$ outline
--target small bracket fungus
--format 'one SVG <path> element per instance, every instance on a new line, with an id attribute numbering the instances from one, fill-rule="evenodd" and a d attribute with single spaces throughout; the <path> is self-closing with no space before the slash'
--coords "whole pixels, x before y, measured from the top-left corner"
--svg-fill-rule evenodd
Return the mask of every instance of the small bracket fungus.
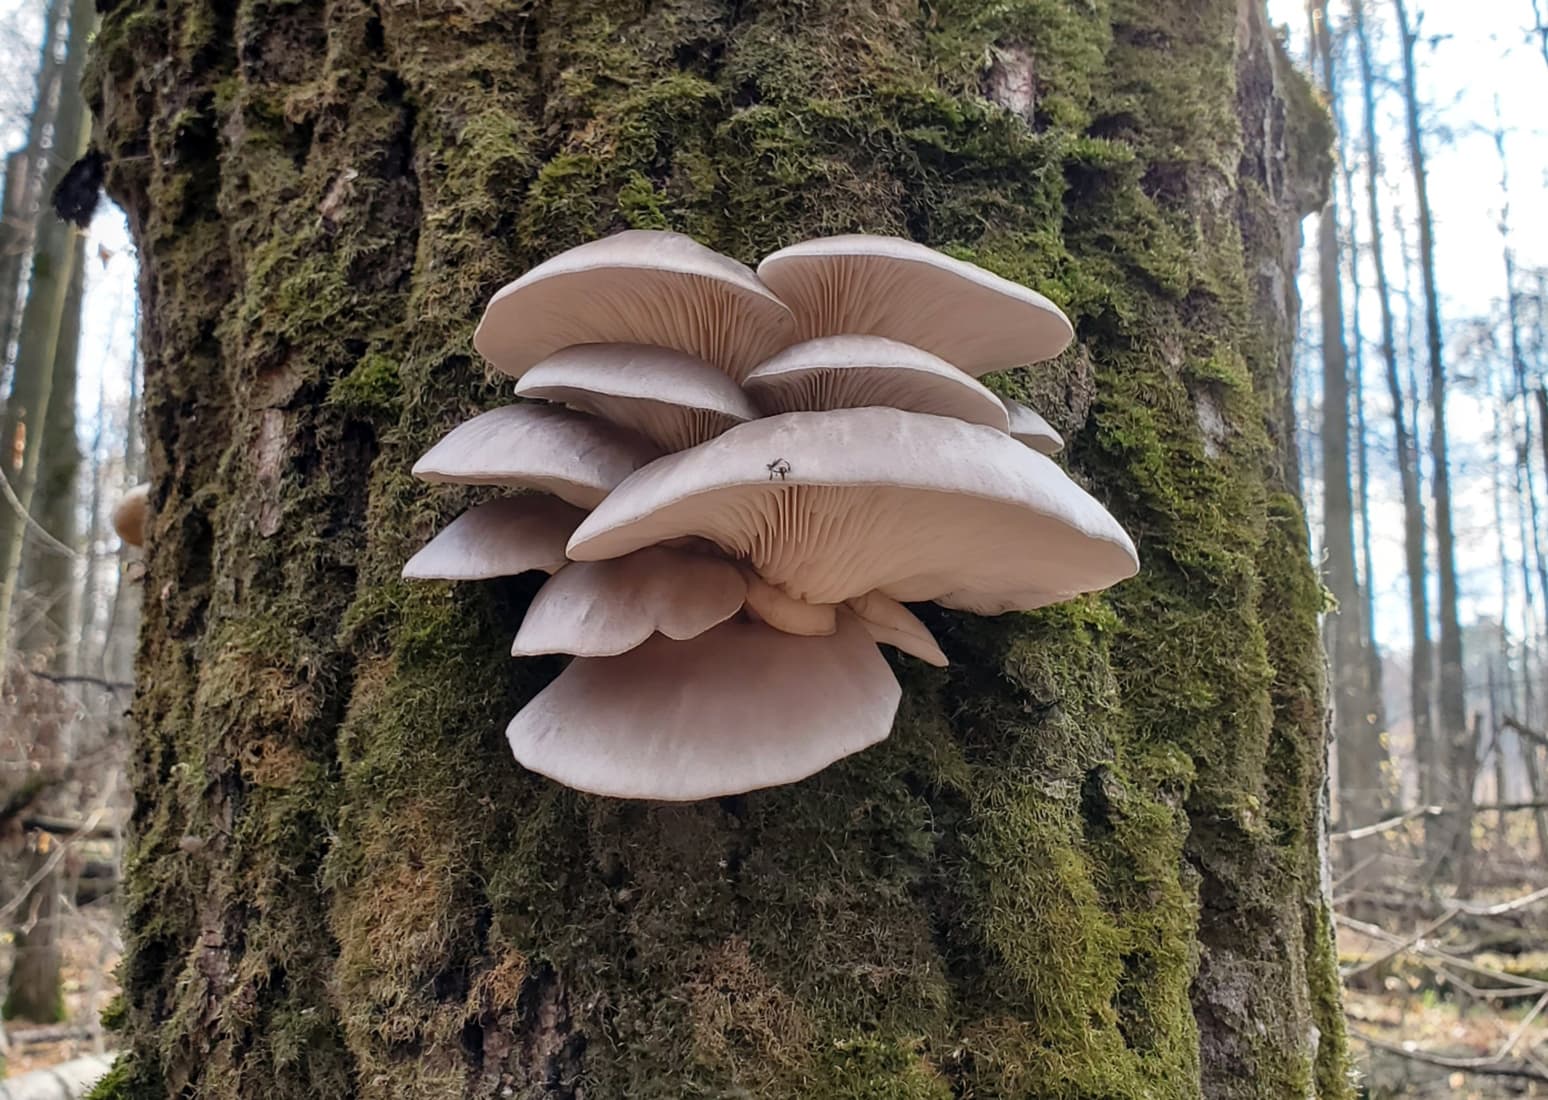
<path id="1" fill-rule="evenodd" d="M 1048 458 L 1063 441 L 1033 409 L 994 396 L 976 377 L 1059 355 L 1074 335 L 1059 309 L 1033 291 L 909 241 L 856 235 L 803 243 L 770 255 L 757 273 L 678 234 L 632 231 L 575 248 L 538 266 L 494 296 L 474 343 L 533 403 L 495 409 L 457 427 L 414 466 L 421 479 L 535 490 L 469 509 L 405 565 L 406 578 L 468 580 L 540 570 L 552 575 L 534 598 L 513 644 L 514 655 L 571 654 L 574 660 L 510 722 L 508 740 L 523 766 L 585 792 L 621 797 L 687 801 L 796 781 L 887 737 L 901 695 L 880 644 L 941 668 L 948 662 L 938 643 L 903 601 L 928 601 L 981 614 L 1033 609 L 1113 585 L 1138 569 L 1135 547 L 1113 517 Z"/>
<path id="2" fill-rule="evenodd" d="M 144 547 L 149 508 L 149 483 L 141 483 L 130 489 L 114 508 L 111 519 L 113 528 L 125 544 L 138 548 Z"/>

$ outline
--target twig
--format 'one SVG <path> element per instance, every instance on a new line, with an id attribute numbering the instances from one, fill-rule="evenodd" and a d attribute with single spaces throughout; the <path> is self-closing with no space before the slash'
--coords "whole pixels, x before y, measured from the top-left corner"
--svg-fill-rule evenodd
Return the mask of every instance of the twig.
<path id="1" fill-rule="evenodd" d="M 1548 981 L 1524 977 L 1479 964 L 1457 955 L 1423 945 L 1423 935 L 1415 939 L 1405 940 L 1377 926 L 1342 915 L 1334 915 L 1338 924 L 1375 939 L 1397 945 L 1395 950 L 1377 959 L 1365 961 L 1345 971 L 1346 976 L 1359 973 L 1406 950 L 1413 950 L 1422 957 L 1439 961 L 1506 984 L 1500 989 L 1487 991 L 1496 996 L 1523 996 L 1548 993 Z"/>
<path id="2" fill-rule="evenodd" d="M 1389 831 L 1420 817 L 1438 815 L 1444 812 L 1441 806 L 1425 806 L 1412 809 L 1398 816 L 1386 819 L 1370 825 L 1349 830 L 1333 832 L 1329 834 L 1329 840 L 1358 840 Z"/>
<path id="3" fill-rule="evenodd" d="M 0 469 L 0 490 L 14 511 L 43 541 L 47 549 L 73 560 L 79 560 L 82 556 L 78 551 L 61 541 L 45 529 L 31 515 L 19 499 L 4 472 Z"/>
<path id="4" fill-rule="evenodd" d="M 83 684 L 94 686 L 111 691 L 132 691 L 135 685 L 130 682 L 109 680 L 101 677 L 86 675 L 61 675 L 35 671 L 32 675 L 58 685 Z"/>
<path id="5" fill-rule="evenodd" d="M 100 824 L 88 827 L 87 823 L 71 819 L 52 817 L 44 815 L 28 815 L 21 818 L 22 829 L 47 832 L 60 836 L 87 839 L 111 839 L 118 836 L 118 826 L 109 824 Z"/>
<path id="6" fill-rule="evenodd" d="M 1512 717 L 1508 716 L 1502 716 L 1501 725 L 1511 729 L 1518 734 L 1542 746 L 1548 747 L 1548 735 L 1529 727 Z"/>
<path id="7" fill-rule="evenodd" d="M 1548 1075 L 1523 1063 L 1514 1065 L 1501 1063 L 1485 1058 L 1456 1058 L 1433 1054 L 1420 1049 L 1409 1049 L 1402 1045 L 1379 1038 L 1353 1026 L 1347 1028 L 1351 1036 L 1371 1047 L 1419 1062 L 1437 1067 L 1468 1072 L 1480 1075 L 1501 1076 L 1548 1082 Z"/>

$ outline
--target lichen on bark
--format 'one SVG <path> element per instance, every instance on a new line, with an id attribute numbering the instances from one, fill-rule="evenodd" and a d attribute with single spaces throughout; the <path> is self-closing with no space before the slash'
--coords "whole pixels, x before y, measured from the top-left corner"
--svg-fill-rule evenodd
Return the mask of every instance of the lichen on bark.
<path id="1" fill-rule="evenodd" d="M 144 267 L 147 425 L 155 512 L 138 667 L 135 844 L 128 880 L 124 1016 L 130 1052 L 99 1097 L 920 1097 L 1348 1096 L 1317 845 L 1324 734 L 1316 603 L 1285 415 L 1297 220 L 1316 190 L 1322 121 L 1250 0 L 813 1 L 730 6 L 711 0 L 242 0 L 121 0 L 104 15 L 92 85 L 112 192 L 127 208 Z M 413 483 L 412 459 L 467 413 L 508 400 L 470 352 L 479 307 L 502 282 L 558 250 L 625 226 L 677 228 L 747 262 L 805 236 L 851 231 L 905 234 L 1038 288 L 1070 312 L 1079 345 L 1056 363 L 994 378 L 1001 392 L 1032 400 L 1069 439 L 1068 466 L 1135 533 L 1145 569 L 1109 595 L 1001 619 L 927 613 L 954 665 L 940 672 L 897 658 L 905 699 L 889 742 L 792 787 L 680 807 L 605 801 L 556 788 L 510 762 L 502 725 L 559 667 L 505 656 L 533 579 L 474 586 L 406 586 L 397 571 L 418 544 L 477 495 Z"/>

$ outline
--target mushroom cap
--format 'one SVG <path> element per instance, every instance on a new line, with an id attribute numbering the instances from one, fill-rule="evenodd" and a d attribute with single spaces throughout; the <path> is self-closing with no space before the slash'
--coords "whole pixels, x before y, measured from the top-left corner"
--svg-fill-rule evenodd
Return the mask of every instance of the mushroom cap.
<path id="1" fill-rule="evenodd" d="M 837 603 L 878 589 L 900 601 L 937 600 L 994 613 L 1106 588 L 1136 572 L 1134 546 L 1114 518 L 1051 461 L 990 427 L 881 407 L 819 413 L 791 413 L 750 422 L 692 450 L 664 457 L 630 476 L 580 525 L 566 550 L 572 560 L 602 560 L 673 538 L 694 534 L 709 539 L 732 557 L 748 562 L 766 581 L 809 603 Z M 789 468 L 784 481 L 769 481 L 769 460 L 782 458 Z"/>
<path id="2" fill-rule="evenodd" d="M 1007 407 L 982 384 L 933 353 L 880 336 L 840 335 L 805 341 L 782 351 L 752 371 L 744 385 L 763 408 L 771 413 L 880 406 L 949 417 L 1008 431 Z"/>
<path id="3" fill-rule="evenodd" d="M 833 635 L 824 638 L 796 637 L 761 624 L 732 620 L 686 642 L 657 637 L 618 657 L 576 659 L 511 721 L 506 734 L 518 762 L 569 787 L 605 796 L 680 801 L 717 797 L 793 782 L 887 737 L 901 694 L 898 683 L 862 623 L 844 612 Z"/>
<path id="4" fill-rule="evenodd" d="M 736 614 L 744 602 L 746 585 L 738 565 L 722 558 L 662 547 L 650 547 L 617 559 L 570 565 L 556 573 L 535 595 L 512 647 L 514 657 L 561 652 L 587 657 L 613 656 L 634 649 L 657 632 L 677 641 L 696 637 Z"/>
<path id="5" fill-rule="evenodd" d="M 535 267 L 494 294 L 474 335 L 474 347 L 499 370 L 516 378 L 561 348 L 584 343 L 640 343 L 676 349 L 711 363 L 740 382 L 748 370 L 794 339 L 794 323 L 789 311 L 744 264 L 716 253 L 681 233 L 631 230 L 575 247 Z"/>
<path id="6" fill-rule="evenodd" d="M 590 344 L 565 348 L 530 369 L 516 385 L 517 395 L 562 403 L 580 412 L 591 414 L 638 433 L 666 451 L 682 450 L 714 437 L 735 424 L 758 418 L 759 411 L 741 388 L 723 372 L 698 359 L 675 350 L 636 344 Z"/>
<path id="7" fill-rule="evenodd" d="M 603 421 L 568 410 L 536 404 L 516 404 L 489 411 L 460 424 L 433 447 L 414 465 L 412 473 L 424 481 L 539 489 L 581 508 L 592 508 L 631 473 L 659 456 L 659 450 L 636 434 Z"/>
<path id="8" fill-rule="evenodd" d="M 527 494 L 492 501 L 469 509 L 456 518 L 406 563 L 401 576 L 408 579 L 481 580 L 539 570 L 552 574 L 567 564 L 564 546 L 586 513 L 549 495 Z"/>
<path id="9" fill-rule="evenodd" d="M 862 621 L 873 639 L 879 644 L 889 645 L 936 667 L 947 667 L 949 662 L 928 628 L 905 606 L 882 593 L 874 591 L 863 596 L 847 601 L 845 606 Z"/>
<path id="10" fill-rule="evenodd" d="M 1073 340 L 1073 328 L 1058 307 L 1037 292 L 975 266 L 905 239 L 868 235 L 845 235 L 802 242 L 774 253 L 760 263 L 757 274 L 796 314 L 799 340 L 855 332 L 902 341 L 941 356 L 973 377 L 1055 357 Z"/>
<path id="11" fill-rule="evenodd" d="M 1036 411 L 1025 405 L 1010 399 L 1002 399 L 1009 418 L 1009 434 L 1033 449 L 1046 455 L 1056 454 L 1064 448 L 1064 441 L 1057 431 Z"/>
<path id="12" fill-rule="evenodd" d="M 114 508 L 111 519 L 114 530 L 125 544 L 143 549 L 148 518 L 150 483 L 141 483 L 128 490 Z"/>
<path id="13" fill-rule="evenodd" d="M 802 636 L 829 636 L 837 629 L 837 604 L 809 604 L 793 598 L 780 589 L 768 584 L 749 567 L 742 565 L 746 582 L 745 609 L 757 620 L 785 633 Z"/>

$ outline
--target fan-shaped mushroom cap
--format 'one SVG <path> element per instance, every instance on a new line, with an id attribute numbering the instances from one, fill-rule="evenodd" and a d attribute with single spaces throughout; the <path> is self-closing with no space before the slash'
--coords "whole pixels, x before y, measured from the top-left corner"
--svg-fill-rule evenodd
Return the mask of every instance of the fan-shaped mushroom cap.
<path id="1" fill-rule="evenodd" d="M 765 410 L 774 413 L 880 406 L 949 417 L 1008 430 L 1007 410 L 998 397 L 965 373 L 928 351 L 882 337 L 843 335 L 813 339 L 790 347 L 754 369 L 744 385 Z"/>
<path id="2" fill-rule="evenodd" d="M 744 602 L 746 586 L 739 567 L 726 559 L 661 547 L 650 547 L 620 558 L 599 562 L 572 564 L 555 574 L 536 594 L 513 644 L 514 657 L 563 652 L 588 657 L 614 656 L 633 649 L 658 632 L 677 641 L 696 637 L 736 614 Z"/>
<path id="3" fill-rule="evenodd" d="M 973 376 L 1049 359 L 1063 351 L 1073 338 L 1072 326 L 1055 304 L 1030 289 L 916 243 L 893 237 L 850 235 L 806 241 L 769 255 L 759 266 L 758 275 L 796 314 L 799 340 L 854 332 L 882 336 L 929 350 Z"/>
<path id="4" fill-rule="evenodd" d="M 629 474 L 658 457 L 660 451 L 636 434 L 594 418 L 562 409 L 535 404 L 517 404 L 488 411 L 456 427 L 414 465 L 413 474 L 424 481 L 539 489 L 582 508 L 592 508 Z"/>
<path id="5" fill-rule="evenodd" d="M 757 620 L 785 633 L 802 636 L 826 636 L 835 633 L 837 620 L 837 604 L 810 604 L 794 599 L 783 591 L 768 584 L 745 564 L 742 568 L 746 582 L 746 610 Z"/>
<path id="6" fill-rule="evenodd" d="M 1010 435 L 1043 454 L 1050 455 L 1056 454 L 1063 449 L 1064 441 L 1057 431 L 1037 412 L 1024 404 L 1008 399 L 1003 400 L 1008 414 Z"/>
<path id="7" fill-rule="evenodd" d="M 734 425 L 761 415 L 745 392 L 725 373 L 694 357 L 669 349 L 636 344 L 591 344 L 566 348 L 531 368 L 516 385 L 518 395 L 557 402 L 630 429 L 667 451 L 683 450 L 714 437 Z"/>
<path id="8" fill-rule="evenodd" d="M 143 549 L 148 515 L 148 496 L 150 487 L 148 483 L 141 483 L 130 489 L 114 508 L 111 519 L 115 531 L 125 544 Z"/>
<path id="9" fill-rule="evenodd" d="M 401 575 L 407 579 L 480 580 L 538 570 L 552 574 L 567 564 L 564 546 L 586 513 L 548 495 L 530 494 L 494 500 L 468 509 L 449 524 L 405 564 Z"/>
<path id="10" fill-rule="evenodd" d="M 873 592 L 849 601 L 845 604 L 863 623 L 876 643 L 889 645 L 936 667 L 947 667 L 949 662 L 929 630 L 908 608 L 880 592 Z"/>
<path id="11" fill-rule="evenodd" d="M 788 309 L 758 281 L 751 269 L 678 233 L 632 230 L 575 247 L 535 267 L 494 295 L 473 338 L 476 349 L 500 371 L 515 377 L 562 348 L 584 343 L 638 343 L 673 348 L 714 364 L 740 382 L 748 370 L 793 339 L 794 324 Z"/>
<path id="12" fill-rule="evenodd" d="M 566 551 L 573 560 L 601 560 L 682 535 L 701 535 L 755 568 L 766 581 L 809 603 L 837 603 L 879 589 L 900 602 L 950 598 L 955 606 L 1009 610 L 1035 599 L 1098 590 L 1134 574 L 1138 566 L 1133 545 L 1114 518 L 1048 459 L 992 428 L 881 407 L 818 413 L 791 413 L 746 423 L 697 448 L 664 457 L 630 476 L 578 527 Z M 784 481 L 769 481 L 768 464 L 777 458 L 788 466 Z"/>
<path id="13" fill-rule="evenodd" d="M 690 641 L 676 642 L 657 636 L 620 657 L 576 660 L 514 718 L 506 733 L 519 763 L 570 787 L 605 796 L 681 801 L 723 796 L 796 781 L 886 738 L 902 693 L 884 658 L 858 620 L 844 612 L 833 636 L 807 639 L 782 633 L 765 625 L 732 620 Z"/>

